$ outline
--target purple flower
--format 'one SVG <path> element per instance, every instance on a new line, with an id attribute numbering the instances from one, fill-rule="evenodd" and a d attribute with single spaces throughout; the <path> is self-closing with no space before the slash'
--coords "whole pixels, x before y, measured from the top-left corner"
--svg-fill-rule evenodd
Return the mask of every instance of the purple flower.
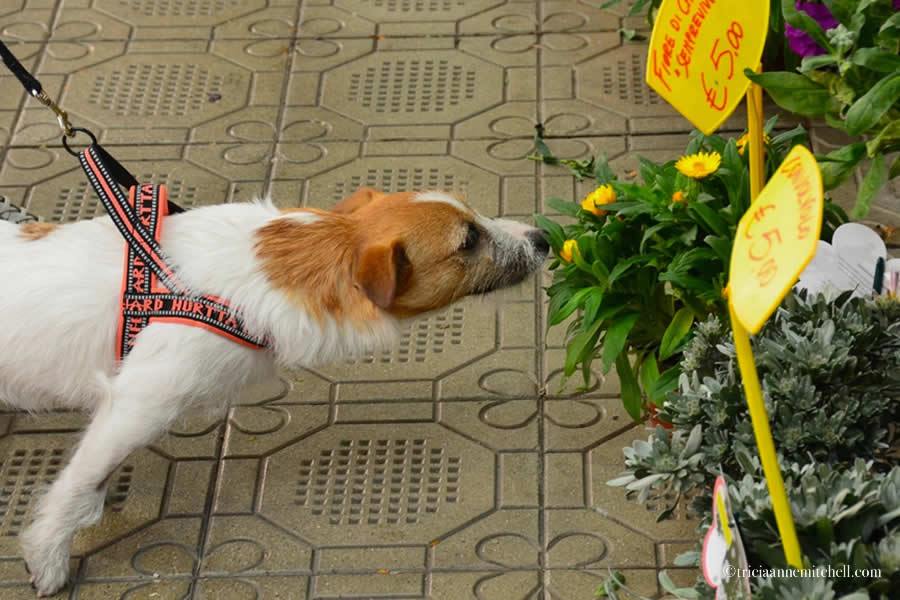
<path id="1" fill-rule="evenodd" d="M 819 55 L 825 52 L 807 33 L 786 23 L 785 32 L 790 49 L 798 56 L 803 57 Z M 837 26 L 838 22 L 831 13 L 826 5 L 813 2 L 803 2 L 797 1 L 795 7 L 809 15 L 826 31 Z M 896 6 L 900 0 L 894 0 Z"/>

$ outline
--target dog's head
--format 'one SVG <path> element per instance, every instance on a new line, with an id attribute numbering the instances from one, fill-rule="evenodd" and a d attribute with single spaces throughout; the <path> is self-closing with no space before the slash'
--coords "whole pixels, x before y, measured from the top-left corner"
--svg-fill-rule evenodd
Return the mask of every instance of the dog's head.
<path id="1" fill-rule="evenodd" d="M 398 317 L 407 317 L 441 308 L 466 295 L 484 293 L 520 282 L 540 267 L 547 255 L 549 246 L 541 231 L 518 222 L 481 216 L 462 200 L 441 192 L 411 192 L 387 194 L 363 187 L 330 211 L 298 211 L 267 226 L 261 231 L 258 251 L 270 280 L 310 304 L 309 300 L 325 294 L 316 303 L 329 312 L 348 312 L 347 302 L 360 297 L 370 306 Z M 358 315 L 367 313 L 351 310 Z"/>

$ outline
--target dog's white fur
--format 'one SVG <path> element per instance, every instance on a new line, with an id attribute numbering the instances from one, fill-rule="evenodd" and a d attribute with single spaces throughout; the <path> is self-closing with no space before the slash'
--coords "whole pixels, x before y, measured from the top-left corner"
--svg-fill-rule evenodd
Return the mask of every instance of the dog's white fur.
<path id="1" fill-rule="evenodd" d="M 68 466 L 38 503 L 33 524 L 22 535 L 23 548 L 34 586 L 40 595 L 54 594 L 67 580 L 70 543 L 76 531 L 100 519 L 109 475 L 130 453 L 159 437 L 190 406 L 224 407 L 247 382 L 271 375 L 276 365 L 307 366 L 349 357 L 392 342 L 398 323 L 388 314 L 364 327 L 345 325 L 333 319 L 315 320 L 268 282 L 254 251 L 255 231 L 275 219 L 315 220 L 317 216 L 305 213 L 282 213 L 268 202 L 200 208 L 166 219 L 161 243 L 172 266 L 194 293 L 222 296 L 239 308 L 250 332 L 267 335 L 272 347 L 263 351 L 245 347 L 197 327 L 154 322 L 139 334 L 134 348 L 121 365 L 115 365 L 114 352 L 125 244 L 108 217 L 61 226 L 42 239 L 26 240 L 17 225 L 0 221 L 0 349 L 0 399 L 20 409 L 35 411 L 56 408 L 80 409 L 94 415 Z M 512 222 L 479 218 L 502 247 L 526 243 L 526 227 Z M 459 202 L 447 196 L 423 194 L 422 201 Z"/>

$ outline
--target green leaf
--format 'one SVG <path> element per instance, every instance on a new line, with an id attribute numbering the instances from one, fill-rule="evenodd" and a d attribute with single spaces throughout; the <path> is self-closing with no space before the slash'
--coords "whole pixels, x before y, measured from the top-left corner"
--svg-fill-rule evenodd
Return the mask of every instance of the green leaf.
<path id="1" fill-rule="evenodd" d="M 862 219 L 868 214 L 870 207 L 872 201 L 888 180 L 888 173 L 885 156 L 879 153 L 873 160 L 869 170 L 864 177 L 859 189 L 856 202 L 850 215 L 855 219 Z"/>
<path id="2" fill-rule="evenodd" d="M 673 565 L 677 567 L 696 567 L 700 565 L 701 552 L 696 551 L 685 551 L 676 556 L 673 561 Z"/>
<path id="3" fill-rule="evenodd" d="M 834 17 L 842 24 L 848 27 L 850 26 L 852 18 L 856 11 L 856 9 L 859 4 L 859 0 L 824 0 L 824 2 Z"/>
<path id="4" fill-rule="evenodd" d="M 609 212 L 615 212 L 618 214 L 623 215 L 649 213 L 653 212 L 653 207 L 644 202 L 634 201 L 622 201 L 620 202 L 615 202 L 603 205 L 603 209 Z"/>
<path id="5" fill-rule="evenodd" d="M 883 146 L 890 148 L 896 145 L 900 139 L 900 119 L 889 122 L 873 139 L 866 143 L 866 152 L 868 156 L 873 157 L 880 151 Z"/>
<path id="6" fill-rule="evenodd" d="M 632 266 L 646 261 L 647 257 L 638 255 L 618 262 L 611 272 L 609 274 L 608 285 L 612 287 L 613 282 L 629 270 Z"/>
<path id="7" fill-rule="evenodd" d="M 591 272 L 597 280 L 605 284 L 608 284 L 610 273 L 604 262 L 601 260 L 596 260 L 591 266 Z"/>
<path id="8" fill-rule="evenodd" d="M 637 32 L 637 30 L 628 28 L 619 28 L 619 32 L 625 41 L 641 41 L 646 40 L 646 36 Z"/>
<path id="9" fill-rule="evenodd" d="M 812 70 L 836 64 L 838 61 L 837 57 L 828 54 L 815 56 L 805 57 L 802 61 L 799 70 L 800 72 L 805 74 Z"/>
<path id="10" fill-rule="evenodd" d="M 588 323 L 592 323 L 598 319 L 598 315 L 604 299 L 604 289 L 598 286 L 592 286 L 590 294 L 585 301 L 582 316 L 583 320 Z"/>
<path id="11" fill-rule="evenodd" d="M 565 233 L 562 227 L 557 223 L 540 214 L 535 214 L 534 219 L 537 226 L 547 233 L 550 243 L 554 250 L 559 251 L 566 239 Z"/>
<path id="12" fill-rule="evenodd" d="M 573 295 L 571 287 L 561 285 L 557 286 L 552 286 L 546 290 L 550 298 L 548 309 L 548 321 L 550 326 L 564 319 L 557 319 L 556 316 L 559 312 L 567 303 Z"/>
<path id="13" fill-rule="evenodd" d="M 546 164 L 557 165 L 559 164 L 559 160 L 555 157 L 550 149 L 543 140 L 543 126 L 539 125 L 536 129 L 534 140 L 535 148 L 538 154 L 535 158 L 539 159 Z"/>
<path id="14" fill-rule="evenodd" d="M 879 121 L 882 117 L 900 98 L 900 72 L 896 72 L 883 78 L 849 108 L 846 117 L 846 131 L 852 135 L 859 135 L 865 133 Z"/>
<path id="15" fill-rule="evenodd" d="M 677 365 L 668 369 L 661 374 L 655 385 L 649 394 L 650 399 L 655 405 L 660 406 L 669 392 L 674 391 L 677 387 L 679 378 L 681 373 L 680 369 Z"/>
<path id="16" fill-rule="evenodd" d="M 705 225 L 708 230 L 717 235 L 723 236 L 728 234 L 728 225 L 721 216 L 720 213 L 712 208 L 707 204 L 700 202 L 696 202 L 689 205 L 689 210 L 696 213 L 700 218 L 701 223 Z"/>
<path id="17" fill-rule="evenodd" d="M 677 598 L 685 600 L 693 600 L 700 597 L 697 591 L 692 588 L 678 588 L 665 571 L 660 571 L 658 575 L 659 582 L 663 589 Z"/>
<path id="18" fill-rule="evenodd" d="M 671 225 L 671 223 L 665 222 L 661 222 L 663 223 L 658 223 L 646 229 L 643 235 L 640 246 L 640 251 L 642 254 L 645 250 L 645 246 L 648 241 L 657 233 L 663 229 Z"/>
<path id="19" fill-rule="evenodd" d="M 877 48 L 860 48 L 850 57 L 851 63 L 876 71 L 886 73 L 894 73 L 900 70 L 900 57 L 895 53 L 888 52 Z"/>
<path id="20" fill-rule="evenodd" d="M 590 328 L 574 336 L 567 346 L 564 367 L 564 372 L 566 377 L 570 377 L 575 372 L 577 364 L 583 361 L 586 355 L 593 350 L 599 335 L 599 331 L 604 321 L 599 319 L 589 327 Z"/>
<path id="21" fill-rule="evenodd" d="M 610 167 L 605 153 L 601 153 L 597 158 L 595 162 L 593 175 L 599 184 L 606 184 L 616 180 L 616 176 Z"/>
<path id="22" fill-rule="evenodd" d="M 655 386 L 660 377 L 657 360 L 655 354 L 649 353 L 641 364 L 639 375 L 640 385 L 645 394 L 650 396 L 650 392 Z"/>
<path id="23" fill-rule="evenodd" d="M 547 206 L 555 210 L 561 214 L 577 218 L 581 215 L 582 211 L 580 205 L 574 202 L 553 197 L 546 200 Z"/>
<path id="24" fill-rule="evenodd" d="M 560 323 L 570 316 L 573 312 L 579 308 L 594 288 L 590 287 L 579 290 L 570 297 L 566 302 L 555 314 L 551 314 L 549 320 L 549 325 L 554 326 Z"/>
<path id="25" fill-rule="evenodd" d="M 801 124 L 789 130 L 785 131 L 773 136 L 770 145 L 774 148 L 783 149 L 784 154 L 795 145 L 800 144 L 805 144 L 808 140 L 808 136 L 806 131 Z"/>
<path id="26" fill-rule="evenodd" d="M 795 4 L 795 0 L 781 0 L 782 10 L 785 22 L 790 25 L 805 32 L 821 47 L 825 49 L 828 54 L 833 53 L 833 49 L 827 38 L 823 30 L 816 20 L 803 11 L 797 11 Z"/>
<path id="27" fill-rule="evenodd" d="M 604 373 L 607 373 L 616 359 L 622 352 L 627 347 L 628 335 L 640 316 L 639 313 L 631 313 L 616 319 L 609 327 L 605 333 L 602 354 L 603 367 Z"/>
<path id="28" fill-rule="evenodd" d="M 816 157 L 819 164 L 825 190 L 831 190 L 836 188 L 840 185 L 852 174 L 853 170 L 864 157 L 866 153 L 865 143 L 859 142 L 835 150 L 823 156 Z"/>
<path id="29" fill-rule="evenodd" d="M 713 236 L 709 235 L 704 238 L 705 243 L 713 249 L 721 260 L 724 268 L 727 272 L 730 260 L 730 254 L 732 246 L 732 240 L 730 237 L 718 236 Z"/>
<path id="30" fill-rule="evenodd" d="M 837 103 L 828 89 L 797 73 L 783 72 L 767 72 L 758 74 L 746 69 L 744 74 L 754 82 L 763 87 L 766 91 L 778 105 L 792 112 L 806 116 L 819 116 L 829 112 L 837 112 Z"/>
<path id="31" fill-rule="evenodd" d="M 633 420 L 638 421 L 642 415 L 642 396 L 629 360 L 626 352 L 621 352 L 616 358 L 615 362 L 618 376 L 620 381 L 620 391 L 622 398 L 623 406 Z"/>
<path id="32" fill-rule="evenodd" d="M 879 30 L 880 33 L 886 33 L 892 30 L 896 30 L 900 29 L 900 12 L 896 12 L 888 19 L 884 22 Z"/>
<path id="33" fill-rule="evenodd" d="M 630 10 L 627 16 L 635 16 L 639 14 L 644 8 L 644 6 L 651 0 L 635 0 L 635 1 Z"/>
<path id="34" fill-rule="evenodd" d="M 659 356 L 660 360 L 665 360 L 676 352 L 689 332 L 694 320 L 694 313 L 688 307 L 683 307 L 674 315 L 664 334 L 660 345 Z"/>

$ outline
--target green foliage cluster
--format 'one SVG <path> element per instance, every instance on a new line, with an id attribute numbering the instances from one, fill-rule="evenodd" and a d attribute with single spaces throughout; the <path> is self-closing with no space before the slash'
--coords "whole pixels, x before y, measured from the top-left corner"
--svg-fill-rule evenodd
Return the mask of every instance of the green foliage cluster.
<path id="1" fill-rule="evenodd" d="M 865 216 L 873 199 L 888 180 L 900 176 L 900 156 L 889 166 L 887 157 L 900 149 L 900 14 L 893 8 L 893 0 L 823 0 L 840 25 L 824 31 L 817 21 L 795 7 L 795 0 L 782 0 L 780 8 L 786 23 L 807 33 L 826 53 L 804 58 L 796 71 L 775 71 L 746 75 L 761 85 L 778 105 L 798 115 L 824 118 L 827 124 L 859 140 L 819 157 L 826 189 L 833 189 L 845 181 L 866 157 L 872 160 L 860 187 L 852 216 L 858 218 Z"/>
<path id="2" fill-rule="evenodd" d="M 674 160 L 663 163 L 640 159 L 640 182 L 619 181 L 604 156 L 585 160 L 561 160 L 555 157 L 540 137 L 536 141 L 540 161 L 566 167 L 579 179 L 594 180 L 597 185 L 610 185 L 616 194 L 616 201 L 602 206 L 606 213 L 597 215 L 583 209 L 580 203 L 552 197 L 547 204 L 571 221 L 563 224 L 538 214 L 534 218 L 547 234 L 557 258 L 568 239 L 578 245 L 570 261 L 559 258 L 551 263 L 553 282 L 547 290 L 550 300 L 548 320 L 551 327 L 568 321 L 565 374 L 568 378 L 580 370 L 587 385 L 594 360 L 601 361 L 604 374 L 615 366 L 622 385 L 623 404 L 635 420 L 661 404 L 665 394 L 675 388 L 680 370 L 677 363 L 694 321 L 725 310 L 723 290 L 727 282 L 731 248 L 737 224 L 750 204 L 748 158 L 739 151 L 736 140 L 693 133 L 684 155 L 706 152 L 721 155 L 721 167 L 701 180 L 688 177 L 677 171 Z M 774 135 L 774 119 L 767 124 L 766 172 L 769 177 L 794 145 L 806 141 L 805 131 L 800 127 Z M 830 239 L 832 229 L 847 219 L 837 206 L 827 203 L 823 239 Z"/>
<path id="3" fill-rule="evenodd" d="M 845 294 L 835 299 L 792 294 L 754 340 L 754 349 L 775 442 L 804 556 L 809 565 L 881 570 L 881 576 L 805 580 L 788 578 L 754 581 L 756 597 L 774 600 L 782 598 L 887 598 L 900 587 L 900 467 L 895 466 L 897 442 L 890 433 L 900 414 L 900 302 L 894 299 L 861 299 Z M 626 472 L 609 485 L 624 486 L 637 501 L 671 492 L 677 498 L 659 517 L 667 518 L 677 503 L 691 496 L 697 514 L 709 514 L 711 482 L 722 473 L 730 483 L 731 500 L 751 566 L 767 568 L 785 566 L 769 493 L 758 462 L 748 411 L 743 397 L 733 344 L 727 329 L 715 315 L 697 326 L 695 334 L 684 351 L 679 389 L 666 400 L 660 416 L 675 425 L 672 431 L 658 427 L 646 442 L 642 440 L 625 449 Z M 679 591 L 685 596 L 709 592 L 700 583 L 695 590 Z"/>

